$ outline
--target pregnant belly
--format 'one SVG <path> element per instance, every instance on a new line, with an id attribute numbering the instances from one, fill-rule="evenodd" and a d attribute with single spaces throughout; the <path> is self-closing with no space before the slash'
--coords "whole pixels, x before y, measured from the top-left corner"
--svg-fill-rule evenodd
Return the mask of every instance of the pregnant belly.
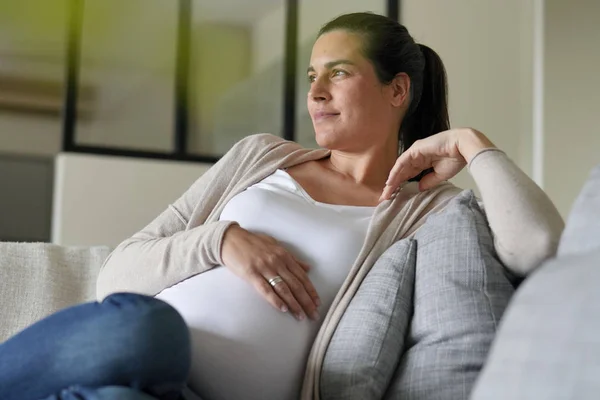
<path id="1" fill-rule="evenodd" d="M 189 326 L 192 343 L 192 368 L 189 380 L 190 387 L 205 400 L 234 399 L 297 399 L 303 378 L 306 359 L 321 323 L 308 320 L 297 321 L 288 313 L 282 313 L 271 306 L 246 282 L 236 276 L 223 266 L 197 275 L 161 292 L 156 297 L 169 303 L 177 309 Z"/>

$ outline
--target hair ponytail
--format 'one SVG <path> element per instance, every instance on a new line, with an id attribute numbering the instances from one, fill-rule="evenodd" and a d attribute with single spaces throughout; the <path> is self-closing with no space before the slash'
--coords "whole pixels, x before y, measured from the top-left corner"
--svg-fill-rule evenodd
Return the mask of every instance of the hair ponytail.
<path id="1" fill-rule="evenodd" d="M 412 91 L 413 95 L 412 102 L 400 130 L 400 141 L 402 150 L 408 149 L 414 142 L 450 128 L 448 109 L 447 88 L 447 81 L 446 72 L 442 60 L 435 51 L 423 44 L 417 44 L 424 59 L 424 65 L 422 77 L 411 77 Z"/>

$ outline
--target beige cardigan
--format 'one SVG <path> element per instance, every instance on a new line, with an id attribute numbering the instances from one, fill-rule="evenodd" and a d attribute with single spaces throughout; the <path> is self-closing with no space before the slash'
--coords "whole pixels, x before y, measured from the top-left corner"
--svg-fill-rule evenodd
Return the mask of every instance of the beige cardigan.
<path id="1" fill-rule="evenodd" d="M 297 144 L 269 134 L 258 134 L 241 140 L 178 199 L 146 227 L 119 245 L 108 258 L 101 269 L 97 282 L 97 295 L 99 300 L 112 293 L 124 291 L 153 295 L 181 281 L 222 264 L 220 251 L 224 232 L 234 222 L 218 220 L 222 210 L 231 198 L 270 175 L 276 170 L 327 157 L 330 151 L 323 149 L 306 149 Z M 478 186 L 495 239 L 495 246 L 500 257 L 509 268 L 517 273 L 524 274 L 555 253 L 558 241 L 563 228 L 563 221 L 548 197 L 502 152 L 494 149 L 486 149 L 474 157 L 469 168 Z M 375 210 L 363 247 L 325 317 L 314 343 L 307 363 L 301 399 L 319 399 L 319 377 L 325 353 L 336 326 L 363 279 L 381 254 L 397 240 L 410 236 L 422 225 L 428 215 L 442 208 L 461 190 L 447 182 L 425 192 L 419 192 L 415 182 L 406 185 L 395 199 L 382 202 Z"/>

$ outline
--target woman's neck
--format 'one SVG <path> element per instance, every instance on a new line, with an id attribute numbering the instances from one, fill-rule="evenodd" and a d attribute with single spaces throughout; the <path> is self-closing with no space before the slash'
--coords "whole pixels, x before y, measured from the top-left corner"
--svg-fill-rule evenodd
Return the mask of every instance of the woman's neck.
<path id="1" fill-rule="evenodd" d="M 389 174 L 397 159 L 397 147 L 390 149 L 381 149 L 363 153 L 351 153 L 340 151 L 332 150 L 330 157 L 323 160 L 323 166 L 337 173 L 341 174 L 344 178 L 353 180 L 355 183 L 367 186 L 377 190 L 383 190 L 384 186 Z"/>

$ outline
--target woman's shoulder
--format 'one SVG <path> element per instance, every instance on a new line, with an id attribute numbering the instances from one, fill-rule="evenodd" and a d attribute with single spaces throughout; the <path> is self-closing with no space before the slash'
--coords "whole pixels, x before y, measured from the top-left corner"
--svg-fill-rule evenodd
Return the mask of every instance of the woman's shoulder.
<path id="1" fill-rule="evenodd" d="M 273 147 L 278 147 L 283 145 L 295 148 L 302 148 L 299 144 L 295 142 L 287 140 L 279 136 L 273 134 L 267 133 L 258 133 L 249 135 L 237 142 L 234 148 L 239 147 L 239 148 L 250 149 L 264 150 Z"/>
<path id="2" fill-rule="evenodd" d="M 259 133 L 250 135 L 237 142 L 231 149 L 228 155 L 238 161 L 245 160 L 252 163 L 260 160 L 264 161 L 277 160 L 293 155 L 300 155 L 311 152 L 313 150 L 303 148 L 300 144 L 269 133 Z"/>

